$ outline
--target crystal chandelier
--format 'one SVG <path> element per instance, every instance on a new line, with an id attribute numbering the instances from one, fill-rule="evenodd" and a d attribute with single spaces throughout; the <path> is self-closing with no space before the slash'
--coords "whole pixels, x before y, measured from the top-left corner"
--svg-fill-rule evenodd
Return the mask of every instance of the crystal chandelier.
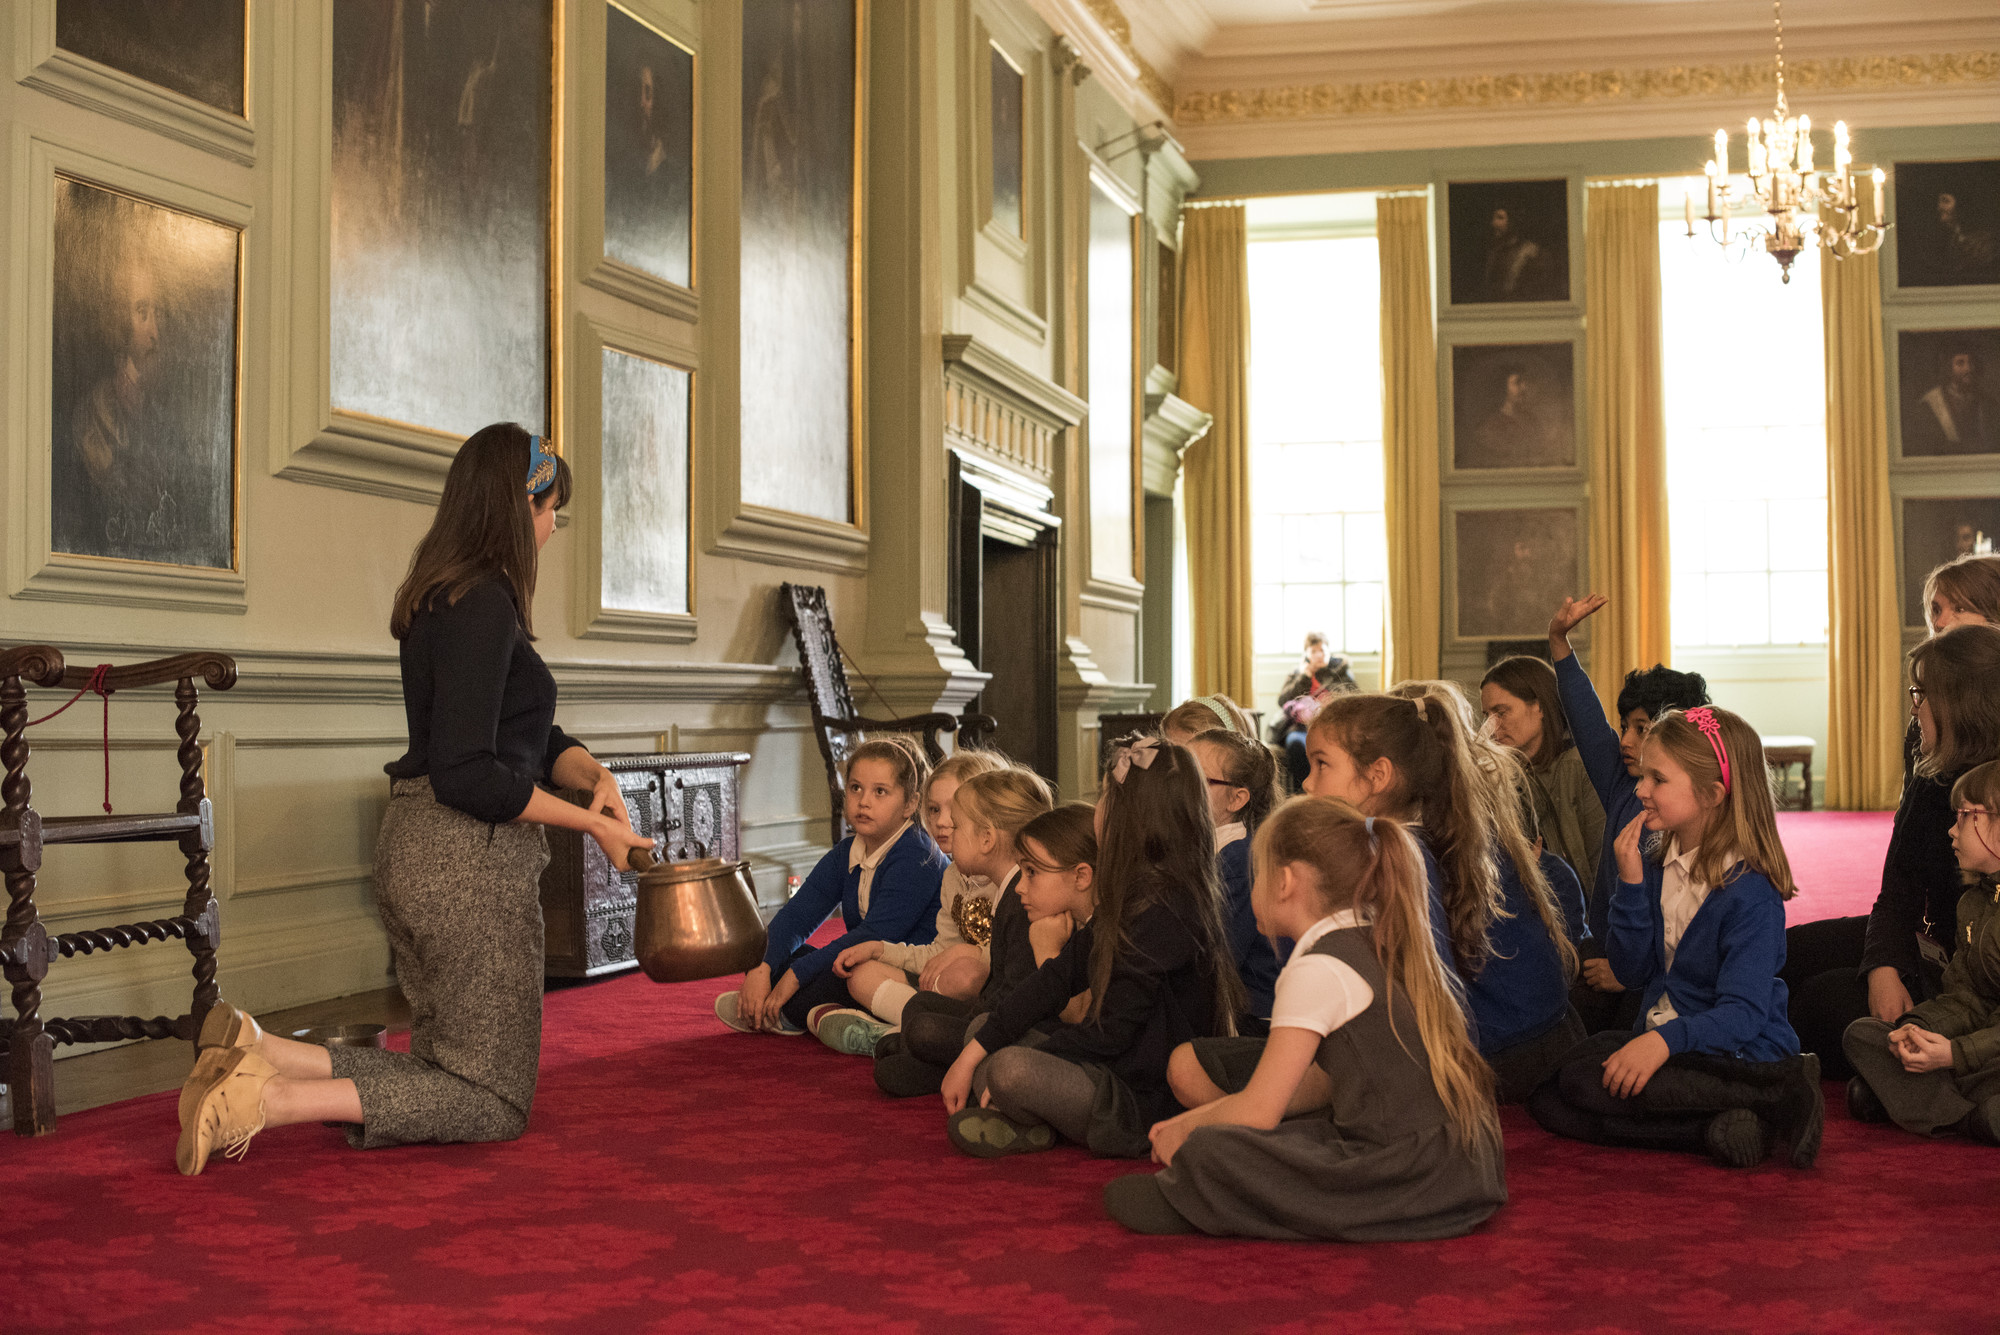
<path id="1" fill-rule="evenodd" d="M 1833 139 L 1834 159 L 1832 172 L 1816 172 L 1810 116 L 1790 116 L 1786 99 L 1781 0 L 1773 0 L 1776 47 L 1776 100 L 1773 118 L 1747 120 L 1747 188 L 1736 186 L 1730 177 L 1727 129 L 1714 132 L 1715 157 L 1706 163 L 1707 207 L 1702 217 L 1718 245 L 1731 246 L 1730 213 L 1735 207 L 1753 205 L 1770 216 L 1771 224 L 1754 223 L 1741 229 L 1735 242 L 1746 246 L 1761 236 L 1765 250 L 1779 263 L 1783 281 L 1789 283 L 1791 263 L 1814 236 L 1835 259 L 1871 253 L 1882 245 L 1887 225 L 1882 221 L 1885 174 L 1879 166 L 1872 171 L 1874 222 L 1862 223 L 1846 122 L 1835 122 Z M 1692 192 L 1686 199 L 1687 234 L 1695 236 Z"/>

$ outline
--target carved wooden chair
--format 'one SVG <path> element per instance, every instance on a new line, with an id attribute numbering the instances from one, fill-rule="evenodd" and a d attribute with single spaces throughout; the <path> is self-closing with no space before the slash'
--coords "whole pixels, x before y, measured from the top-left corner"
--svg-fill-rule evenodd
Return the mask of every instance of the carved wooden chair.
<path id="1" fill-rule="evenodd" d="M 0 1059 L 4 1059 L 18 1136 L 48 1134 L 55 1126 L 52 1059 L 54 1045 L 172 1037 L 194 1042 L 207 1012 L 221 1001 L 215 978 L 220 910 L 211 892 L 209 858 L 214 843 L 211 807 L 204 788 L 195 677 L 217 690 L 233 687 L 238 673 L 233 659 L 219 653 L 194 653 L 117 668 L 66 667 L 60 651 L 40 645 L 0 651 L 0 859 L 8 900 L 0 953 L 17 1016 L 0 1020 Z M 104 694 L 174 682 L 181 775 L 178 802 L 169 814 L 43 817 L 31 806 L 27 696 L 24 683 Z M 44 849 L 59 844 L 176 841 L 185 857 L 188 892 L 179 916 L 50 936 L 40 919 L 33 895 Z M 190 1011 L 178 1017 L 107 1016 L 45 1019 L 40 1015 L 41 983 L 53 960 L 171 939 L 183 940 L 194 959 Z"/>
<path id="2" fill-rule="evenodd" d="M 940 737 L 952 733 L 960 746 L 976 745 L 998 725 L 990 716 L 979 714 L 959 716 L 936 712 L 891 719 L 869 719 L 859 715 L 848 681 L 842 652 L 833 628 L 823 587 L 784 583 L 780 590 L 781 607 L 792 630 L 808 689 L 816 737 L 826 769 L 835 841 L 848 834 L 843 813 L 844 773 L 848 757 L 866 732 L 897 732 L 921 735 L 924 748 L 933 765 L 945 757 Z"/>

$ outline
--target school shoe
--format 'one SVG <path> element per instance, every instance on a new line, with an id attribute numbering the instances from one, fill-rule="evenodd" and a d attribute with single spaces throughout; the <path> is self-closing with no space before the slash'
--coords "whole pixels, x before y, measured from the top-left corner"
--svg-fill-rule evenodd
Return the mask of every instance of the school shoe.
<path id="1" fill-rule="evenodd" d="M 1769 1142 L 1766 1128 L 1757 1115 L 1746 1109 L 1728 1109 L 1710 1119 L 1704 1133 L 1704 1143 L 1713 1161 L 1724 1167 L 1741 1169 L 1754 1168 L 1763 1162 L 1767 1155 Z"/>
<path id="2" fill-rule="evenodd" d="M 1885 1106 L 1863 1077 L 1856 1075 L 1847 1082 L 1845 1100 L 1848 1113 L 1854 1120 L 1865 1123 L 1887 1123 L 1890 1118 Z"/>
<path id="3" fill-rule="evenodd" d="M 993 1158 L 1052 1149 L 1056 1140 L 1054 1129 L 1045 1123 L 1023 1124 L 989 1108 L 967 1107 L 950 1117 L 947 1128 L 952 1145 L 974 1157 Z"/>
<path id="4" fill-rule="evenodd" d="M 220 1003 L 209 1010 L 197 1038 L 197 1059 L 206 1050 L 253 1049 L 264 1034 L 256 1020 L 246 1012 L 226 1003 Z M 192 1078 L 183 1087 L 178 1108 L 179 1126 L 186 1127 L 201 1088 Z"/>
<path id="5" fill-rule="evenodd" d="M 841 1007 L 823 1015 L 814 1031 L 822 1043 L 836 1051 L 851 1055 L 872 1057 L 879 1041 L 895 1027 L 862 1010 Z"/>
<path id="6" fill-rule="evenodd" d="M 1197 1231 L 1193 1224 L 1170 1203 L 1158 1183 L 1156 1174 L 1140 1173 L 1116 1178 L 1107 1183 L 1101 1196 L 1107 1216 L 1135 1232 L 1152 1235 L 1189 1234 Z"/>
<path id="7" fill-rule="evenodd" d="M 1815 1163 L 1823 1137 L 1825 1106 L 1819 1057 L 1814 1053 L 1805 1053 L 1785 1063 L 1787 1070 L 1784 1080 L 1774 1091 L 1774 1106 L 1766 1115 L 1790 1149 L 1790 1162 L 1795 1169 L 1809 1169 Z"/>
<path id="8" fill-rule="evenodd" d="M 732 1030 L 743 1033 L 772 1032 L 785 1035 L 803 1035 L 807 1030 L 793 1025 L 781 1015 L 778 1028 L 773 1031 L 760 1031 L 743 1019 L 740 1014 L 741 994 L 739 990 L 725 993 L 716 998 L 714 1009 L 717 1018 Z"/>
<path id="9" fill-rule="evenodd" d="M 187 1084 L 196 1088 L 189 1120 L 182 1128 L 177 1148 L 177 1167 L 184 1176 L 201 1174 L 212 1152 L 219 1146 L 227 1157 L 241 1158 L 250 1141 L 265 1126 L 264 1095 L 268 1083 L 278 1071 L 249 1048 L 217 1048 L 205 1050 Z"/>
<path id="10" fill-rule="evenodd" d="M 938 1095 L 948 1068 L 928 1062 L 910 1052 L 903 1045 L 900 1032 L 887 1035 L 878 1043 L 874 1056 L 873 1077 L 879 1090 L 890 1097 L 905 1098 Z"/>

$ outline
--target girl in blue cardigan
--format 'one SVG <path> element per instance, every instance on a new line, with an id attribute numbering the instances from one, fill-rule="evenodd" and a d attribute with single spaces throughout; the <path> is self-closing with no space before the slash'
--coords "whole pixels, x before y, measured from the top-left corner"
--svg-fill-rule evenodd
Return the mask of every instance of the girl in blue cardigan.
<path id="1" fill-rule="evenodd" d="M 1786 1143 L 1794 1167 L 1809 1168 L 1817 1156 L 1824 1114 L 1818 1058 L 1803 1053 L 1786 1017 L 1784 901 L 1795 893 L 1776 822 L 1760 737 L 1743 719 L 1727 710 L 1701 707 L 1664 714 L 1645 734 L 1637 793 L 1643 809 L 1615 839 L 1619 881 L 1608 908 L 1606 954 L 1618 977 L 1643 994 L 1634 1032 L 1598 1034 L 1580 1044 L 1529 1101 L 1530 1112 L 1550 1132 L 1595 1143 L 1706 1152 L 1724 1167 L 1753 1167 L 1764 1160 L 1774 1139 Z M 1655 835 L 1641 854 L 1644 831 Z"/>
<path id="2" fill-rule="evenodd" d="M 804 1033 L 807 1013 L 820 1004 L 848 1005 L 847 980 L 833 973 L 833 964 L 848 947 L 870 939 L 926 945 L 935 935 L 942 879 L 948 860 L 914 816 L 928 767 L 915 749 L 898 741 L 878 740 L 863 742 L 849 758 L 842 814 L 856 833 L 835 845 L 770 923 L 764 961 L 746 974 L 742 988 L 716 998 L 715 1013 L 726 1025 L 741 1032 Z M 826 946 L 812 947 L 806 941 L 838 906 L 846 931 Z"/>

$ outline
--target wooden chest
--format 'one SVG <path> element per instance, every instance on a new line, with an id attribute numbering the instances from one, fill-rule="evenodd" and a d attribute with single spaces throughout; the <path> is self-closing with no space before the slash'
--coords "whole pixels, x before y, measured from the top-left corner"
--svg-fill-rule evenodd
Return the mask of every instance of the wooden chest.
<path id="1" fill-rule="evenodd" d="M 616 776 L 638 832 L 652 836 L 663 860 L 683 860 L 704 855 L 735 859 L 740 857 L 740 774 L 748 753 L 605 754 L 596 758 Z M 545 973 L 557 977 L 590 977 L 635 966 L 636 872 L 614 871 L 595 841 L 576 831 L 549 828 L 550 859 L 540 884 L 545 930 Z M 582 806 L 590 794 L 575 790 L 562 795 Z"/>

